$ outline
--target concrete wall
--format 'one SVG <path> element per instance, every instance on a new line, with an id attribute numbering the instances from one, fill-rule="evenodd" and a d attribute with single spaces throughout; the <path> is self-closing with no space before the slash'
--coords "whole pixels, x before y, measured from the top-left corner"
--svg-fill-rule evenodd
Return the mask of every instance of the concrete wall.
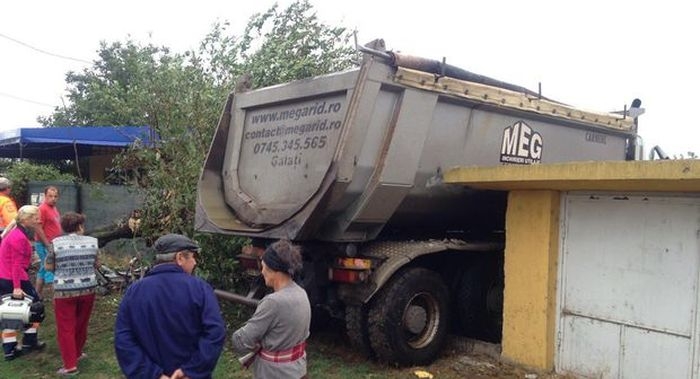
<path id="1" fill-rule="evenodd" d="M 506 217 L 506 227 L 507 235 L 504 265 L 505 278 L 502 351 L 502 356 L 507 359 L 542 369 L 552 369 L 553 365 L 556 317 L 556 292 L 560 195 L 559 191 L 513 191 L 509 193 Z"/>
<path id="2" fill-rule="evenodd" d="M 141 207 L 143 200 L 143 195 L 126 186 L 95 184 L 91 183 L 85 184 L 78 184 L 58 182 L 28 182 L 29 202 L 38 205 L 43 199 L 43 190 L 48 185 L 55 185 L 59 190 L 60 195 L 57 206 L 61 214 L 70 211 L 80 212 L 86 215 L 86 232 L 89 233 L 93 231 L 114 225 L 118 221 L 127 219 L 133 210 Z"/>

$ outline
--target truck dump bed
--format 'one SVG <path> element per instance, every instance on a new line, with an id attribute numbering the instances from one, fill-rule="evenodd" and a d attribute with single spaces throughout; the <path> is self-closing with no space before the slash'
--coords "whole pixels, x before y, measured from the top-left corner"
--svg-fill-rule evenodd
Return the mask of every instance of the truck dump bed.
<path id="1" fill-rule="evenodd" d="M 198 230 L 255 237 L 358 242 L 375 239 L 383 232 L 459 230 L 501 229 L 504 194 L 441 185 L 441 172 L 455 166 L 484 166 L 600 160 L 625 160 L 627 145 L 636 137 L 633 119 L 619 115 L 582 111 L 545 98 L 519 87 L 436 65 L 429 73 L 424 60 L 388 53 L 377 56 L 367 55 L 358 69 L 230 95 L 226 104 L 199 182 L 196 226 Z"/>

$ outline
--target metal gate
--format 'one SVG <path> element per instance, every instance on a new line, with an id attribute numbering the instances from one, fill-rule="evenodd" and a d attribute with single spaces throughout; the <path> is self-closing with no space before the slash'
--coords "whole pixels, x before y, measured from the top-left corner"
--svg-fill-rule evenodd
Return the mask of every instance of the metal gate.
<path id="1" fill-rule="evenodd" d="M 700 255 L 700 197 L 648 196 L 624 194 L 567 194 L 563 201 L 561 264 L 559 272 L 559 303 L 557 371 L 595 378 L 683 378 L 698 377 L 698 290 Z"/>

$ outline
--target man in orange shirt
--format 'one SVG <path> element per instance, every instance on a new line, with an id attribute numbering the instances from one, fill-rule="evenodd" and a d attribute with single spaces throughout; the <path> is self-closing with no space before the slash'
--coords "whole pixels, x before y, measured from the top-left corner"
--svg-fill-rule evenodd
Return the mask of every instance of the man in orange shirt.
<path id="1" fill-rule="evenodd" d="M 4 177 L 0 177 L 0 230 L 4 230 L 12 221 L 14 221 L 17 215 L 17 207 L 15 202 L 10 196 L 11 188 L 12 184 L 10 180 Z"/>

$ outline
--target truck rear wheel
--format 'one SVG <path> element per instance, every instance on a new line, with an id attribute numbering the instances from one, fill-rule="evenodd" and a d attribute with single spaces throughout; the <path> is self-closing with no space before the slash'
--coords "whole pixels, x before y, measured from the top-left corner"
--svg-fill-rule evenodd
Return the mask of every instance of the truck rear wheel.
<path id="1" fill-rule="evenodd" d="M 367 312 L 364 306 L 358 305 L 347 305 L 345 309 L 345 316 L 346 332 L 350 342 L 353 347 L 366 357 L 371 357 L 374 355 L 371 347 L 367 324 Z"/>
<path id="2" fill-rule="evenodd" d="M 385 286 L 371 303 L 368 324 L 371 346 L 379 359 L 401 365 L 417 365 L 428 364 L 434 360 L 444 345 L 449 327 L 449 291 L 438 273 L 422 268 L 409 268 L 398 273 Z"/>
<path id="3" fill-rule="evenodd" d="M 501 341 L 503 304 L 503 274 L 498 261 L 482 263 L 468 266 L 462 274 L 455 294 L 456 313 L 458 317 L 458 324 L 463 335 L 495 343 Z"/>

